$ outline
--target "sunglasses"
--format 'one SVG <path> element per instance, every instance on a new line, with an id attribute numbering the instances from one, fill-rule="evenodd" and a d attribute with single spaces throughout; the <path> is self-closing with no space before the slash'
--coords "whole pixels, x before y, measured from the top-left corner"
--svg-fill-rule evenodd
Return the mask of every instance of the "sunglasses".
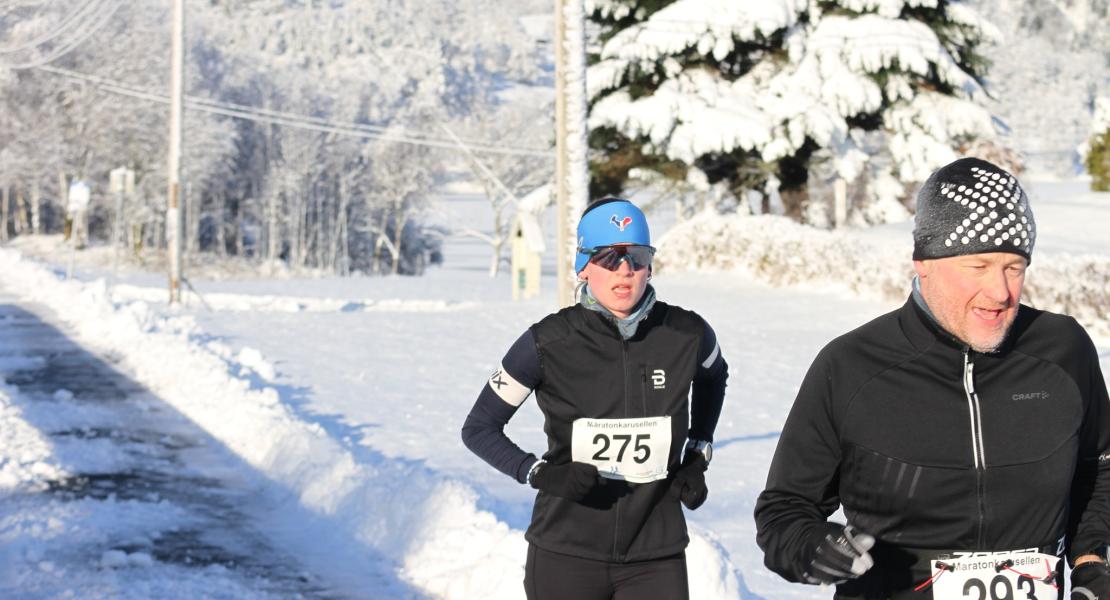
<path id="1" fill-rule="evenodd" d="M 588 261 L 610 271 L 616 271 L 620 266 L 621 262 L 626 260 L 633 271 L 638 271 L 650 266 L 655 252 L 655 247 L 641 245 L 617 245 L 613 246 L 603 246 L 590 249 L 579 249 L 590 257 Z"/>

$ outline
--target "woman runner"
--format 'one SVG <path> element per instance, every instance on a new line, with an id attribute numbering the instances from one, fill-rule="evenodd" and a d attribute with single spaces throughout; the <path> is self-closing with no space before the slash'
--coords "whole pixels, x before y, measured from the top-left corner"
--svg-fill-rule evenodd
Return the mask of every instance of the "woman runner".
<path id="1" fill-rule="evenodd" d="M 728 370 L 711 327 L 696 313 L 658 301 L 649 283 L 654 252 L 645 215 L 628 200 L 610 198 L 589 205 L 580 220 L 575 268 L 580 282 L 577 304 L 548 316 L 520 335 L 484 387 L 461 429 L 464 445 L 495 468 L 538 491 L 526 538 L 529 544 L 524 583 L 528 600 L 672 600 L 689 598 L 685 554 L 688 538 L 680 502 L 693 511 L 706 500 L 705 472 L 712 457 L 713 434 L 723 402 Z M 504 434 L 504 427 L 533 390 L 542 413 L 549 446 L 541 459 L 519 448 Z"/>

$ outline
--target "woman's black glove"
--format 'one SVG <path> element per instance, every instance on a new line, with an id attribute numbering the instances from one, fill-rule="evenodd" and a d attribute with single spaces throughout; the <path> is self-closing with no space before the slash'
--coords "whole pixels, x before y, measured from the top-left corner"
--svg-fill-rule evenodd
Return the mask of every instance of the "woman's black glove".
<path id="1" fill-rule="evenodd" d="M 695 510 L 705 502 L 708 492 L 705 477 L 708 463 L 702 454 L 688 451 L 681 465 L 675 472 L 670 489 L 672 496 L 677 498 L 690 510 Z"/>
<path id="2" fill-rule="evenodd" d="M 1110 566 L 1101 561 L 1084 562 L 1071 571 L 1071 600 L 1110 600 Z"/>
<path id="3" fill-rule="evenodd" d="M 569 500 L 581 501 L 596 484 L 599 476 L 597 468 L 591 464 L 575 462 L 556 465 L 547 463 L 540 465 L 532 476 L 531 481 L 532 487 Z"/>
<path id="4" fill-rule="evenodd" d="M 811 536 L 811 541 L 803 557 L 803 581 L 813 584 L 836 584 L 859 577 L 873 566 L 873 560 L 868 551 L 876 543 L 873 536 L 860 532 L 852 527 L 829 522 L 822 524 L 816 528 Z"/>

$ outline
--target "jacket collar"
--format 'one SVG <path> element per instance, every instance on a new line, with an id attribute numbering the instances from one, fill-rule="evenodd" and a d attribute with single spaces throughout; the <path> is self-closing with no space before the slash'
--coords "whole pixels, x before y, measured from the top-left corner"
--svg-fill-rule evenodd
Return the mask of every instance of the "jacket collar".
<path id="1" fill-rule="evenodd" d="M 630 338 L 624 339 L 612 318 L 602 313 L 591 310 L 579 303 L 572 306 L 572 314 L 577 314 L 578 326 L 613 338 L 619 341 L 634 341 L 642 339 L 657 325 L 662 321 L 664 303 L 656 301 L 648 310 L 636 331 Z"/>
<path id="2" fill-rule="evenodd" d="M 1020 304 L 1017 316 L 1001 346 L 995 352 L 981 353 L 970 349 L 968 345 L 942 327 L 923 304 L 912 293 L 898 313 L 898 318 L 904 333 L 914 347 L 922 352 L 938 343 L 962 353 L 969 350 L 975 357 L 1003 358 L 1012 350 L 1016 342 L 1035 317 L 1034 312 L 1026 306 Z"/>
<path id="3" fill-rule="evenodd" d="M 579 304 L 591 311 L 601 314 L 616 327 L 622 338 L 627 340 L 634 337 L 640 324 L 650 313 L 656 301 L 655 289 L 649 283 L 645 292 L 628 317 L 622 318 L 618 317 L 602 305 L 592 294 L 587 283 L 580 284 Z"/>
<path id="4" fill-rule="evenodd" d="M 968 346 L 941 327 L 927 310 L 918 303 L 912 293 L 906 302 L 898 312 L 898 319 L 905 334 L 912 345 L 920 351 L 924 351 L 939 343 L 958 351 L 963 352 Z"/>

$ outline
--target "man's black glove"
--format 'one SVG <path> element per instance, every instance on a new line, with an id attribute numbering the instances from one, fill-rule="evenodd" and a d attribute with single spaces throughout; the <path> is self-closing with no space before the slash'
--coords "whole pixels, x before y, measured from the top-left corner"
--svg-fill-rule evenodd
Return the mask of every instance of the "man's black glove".
<path id="1" fill-rule="evenodd" d="M 1071 600 L 1110 600 L 1110 566 L 1101 561 L 1084 562 L 1071 571 Z"/>
<path id="2" fill-rule="evenodd" d="M 876 543 L 873 536 L 860 532 L 852 527 L 829 522 L 818 526 L 811 536 L 810 543 L 803 556 L 803 578 L 806 583 L 817 584 L 835 584 L 859 577 L 873 566 L 873 560 L 868 551 Z"/>
<path id="3" fill-rule="evenodd" d="M 597 468 L 591 464 L 575 462 L 556 465 L 545 463 L 538 467 L 531 480 L 532 487 L 569 500 L 578 501 L 584 498 L 597 482 L 599 476 Z"/>
<path id="4" fill-rule="evenodd" d="M 703 504 L 707 497 L 708 491 L 705 479 L 705 474 L 708 464 L 704 456 L 698 452 L 688 451 L 681 465 L 676 471 L 669 490 L 673 497 L 678 498 L 689 510 L 695 510 Z"/>

